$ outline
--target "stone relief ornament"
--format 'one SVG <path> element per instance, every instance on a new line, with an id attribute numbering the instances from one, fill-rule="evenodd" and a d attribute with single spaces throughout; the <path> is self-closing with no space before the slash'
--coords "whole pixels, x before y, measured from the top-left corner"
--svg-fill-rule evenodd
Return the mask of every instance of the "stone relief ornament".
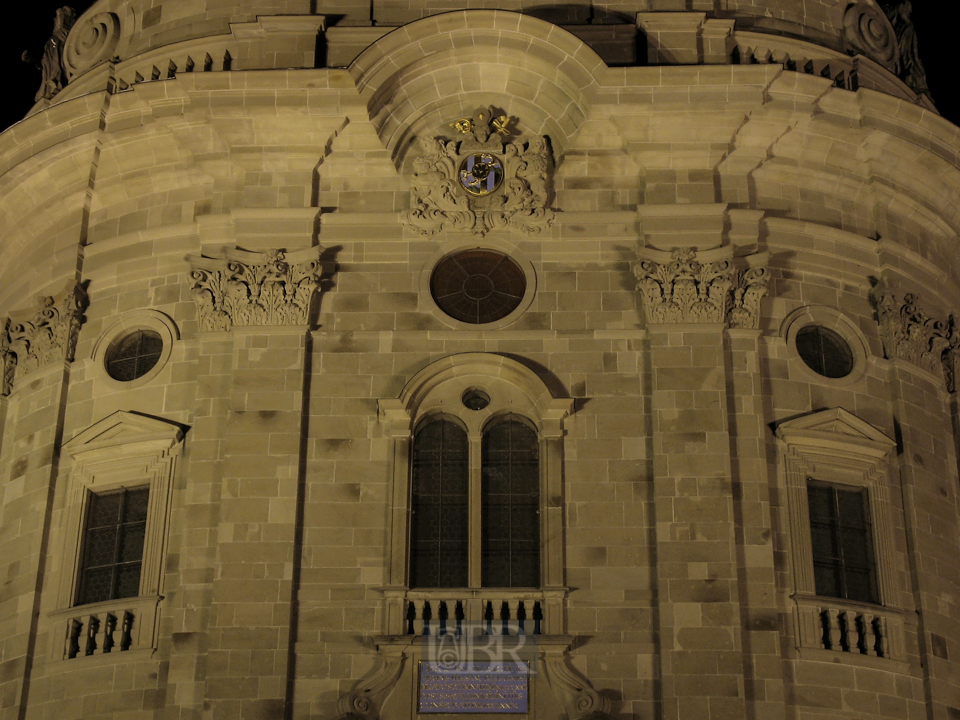
<path id="1" fill-rule="evenodd" d="M 381 705 L 397 683 L 404 665 L 404 656 L 397 652 L 391 652 L 384 656 L 381 665 L 364 677 L 356 688 L 341 697 L 338 702 L 338 710 L 341 720 L 379 720 Z"/>
<path id="2" fill-rule="evenodd" d="M 637 290 L 641 293 L 648 323 L 654 324 L 673 323 L 722 323 L 732 328 L 759 328 L 760 302 L 766 293 L 769 271 L 759 263 L 766 261 L 766 254 L 747 257 L 748 267 L 742 270 L 735 269 L 732 259 L 723 257 L 701 262 L 695 250 L 688 248 L 677 248 L 670 253 L 644 248 L 638 254 L 641 258 L 632 266 L 637 282 Z"/>
<path id="3" fill-rule="evenodd" d="M 73 8 L 65 6 L 58 9 L 55 15 L 53 32 L 50 38 L 45 44 L 44 53 L 40 61 L 40 67 L 42 74 L 42 84 L 35 97 L 36 102 L 46 99 L 50 99 L 60 92 L 67 81 L 62 63 L 62 56 L 65 42 L 76 20 L 76 14 Z M 25 62 L 36 63 L 29 52 L 24 52 L 22 58 Z"/>
<path id="4" fill-rule="evenodd" d="M 535 234 L 551 226 L 555 213 L 548 207 L 549 183 L 552 170 L 552 154 L 546 137 L 519 137 L 511 140 L 511 118 L 504 115 L 496 116 L 490 108 L 479 108 L 473 116 L 459 119 L 450 126 L 463 136 L 459 139 L 425 137 L 419 140 L 421 155 L 413 163 L 414 174 L 411 189 L 411 209 L 404 216 L 405 224 L 420 234 L 429 236 L 445 229 L 472 231 L 481 236 L 494 229 L 511 228 L 527 234 Z"/>
<path id="5" fill-rule="evenodd" d="M 225 331 L 236 325 L 302 325 L 307 323 L 314 295 L 332 274 L 325 271 L 321 255 L 324 249 L 318 246 L 298 251 L 271 250 L 264 252 L 252 252 L 236 248 L 225 249 L 221 257 L 189 256 L 185 259 L 191 264 L 190 280 L 202 331 Z"/>
<path id="6" fill-rule="evenodd" d="M 47 296 L 42 298 L 40 309 L 21 320 L 7 319 L 0 348 L 3 353 L 4 369 L 2 395 L 8 395 L 12 392 L 15 379 L 25 376 L 56 361 L 72 361 L 81 324 L 88 301 L 83 286 L 72 284 L 56 296 Z"/>
<path id="7" fill-rule="evenodd" d="M 929 318 L 919 306 L 919 295 L 911 293 L 904 294 L 901 302 L 898 294 L 881 284 L 874 288 L 874 294 L 880 327 L 880 333 L 886 357 L 902 359 L 938 376 L 944 374 L 945 353 L 951 345 L 951 323 Z"/>
<path id="8" fill-rule="evenodd" d="M 925 71 L 919 55 L 917 36 L 915 28 L 911 18 L 912 12 L 912 3 L 908 0 L 893 0 L 882 3 L 882 7 L 892 26 L 896 37 L 896 57 L 894 71 L 911 89 L 919 95 L 929 95 Z"/>
<path id="9" fill-rule="evenodd" d="M 844 36 L 850 50 L 860 53 L 884 65 L 889 69 L 893 69 L 897 54 L 897 40 L 895 31 L 883 10 L 871 0 L 858 0 L 847 7 L 844 16 Z"/>
<path id="10" fill-rule="evenodd" d="M 71 80 L 94 66 L 111 59 L 120 39 L 121 28 L 118 16 L 110 12 L 103 12 L 86 19 L 74 26 L 67 37 L 63 52 L 62 63 L 67 79 Z"/>

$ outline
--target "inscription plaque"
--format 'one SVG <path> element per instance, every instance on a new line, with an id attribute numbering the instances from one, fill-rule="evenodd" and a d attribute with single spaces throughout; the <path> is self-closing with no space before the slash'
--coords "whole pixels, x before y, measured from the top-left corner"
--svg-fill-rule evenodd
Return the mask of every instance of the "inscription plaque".
<path id="1" fill-rule="evenodd" d="M 422 662 L 420 666 L 418 704 L 418 713 L 508 713 L 525 714 L 528 710 L 528 667 L 525 663 L 503 662 L 465 662 L 448 665 L 440 663 Z"/>

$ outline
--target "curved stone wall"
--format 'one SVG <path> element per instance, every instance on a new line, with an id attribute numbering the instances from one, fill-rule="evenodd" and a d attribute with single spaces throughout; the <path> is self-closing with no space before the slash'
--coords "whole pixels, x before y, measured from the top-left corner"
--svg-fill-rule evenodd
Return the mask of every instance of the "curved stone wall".
<path id="1" fill-rule="evenodd" d="M 364 26 L 347 4 L 332 28 L 305 3 L 102 2 L 82 17 L 64 52 L 72 81 L 49 104 L 0 136 L 0 307 L 4 377 L 0 417 L 0 718 L 416 718 L 420 663 L 429 660 L 440 621 L 533 651 L 527 717 L 704 719 L 794 717 L 802 720 L 945 717 L 960 711 L 960 611 L 950 599 L 960 594 L 956 368 L 960 342 L 951 314 L 960 306 L 958 129 L 927 109 L 881 64 L 845 54 L 841 6 L 704 8 L 594 6 L 594 19 L 636 13 L 663 65 L 610 67 L 585 18 L 484 9 L 414 19 L 405 7 L 373 4 L 402 27 Z M 469 429 L 476 498 L 483 474 L 482 433 L 501 416 L 520 417 L 539 437 L 542 583 L 537 588 L 482 588 L 476 519 L 468 588 L 408 588 L 412 444 L 417 429 L 438 413 Z M 149 487 L 138 595 L 78 604 L 90 495 Z M 808 485 L 860 496 L 868 523 L 870 598 L 819 594 Z M 517 311 L 474 327 L 444 314 L 432 294 L 433 271 L 444 257 L 479 248 L 510 255 L 524 280 Z M 796 336 L 813 325 L 831 331 L 849 349 L 850 373 L 829 378 L 802 359 Z M 151 332 L 162 345 L 149 369 L 130 382 L 107 371 L 123 339 Z M 317 68 L 318 32 L 341 62 Z M 470 408 L 463 397 L 485 392 L 490 406 Z"/>

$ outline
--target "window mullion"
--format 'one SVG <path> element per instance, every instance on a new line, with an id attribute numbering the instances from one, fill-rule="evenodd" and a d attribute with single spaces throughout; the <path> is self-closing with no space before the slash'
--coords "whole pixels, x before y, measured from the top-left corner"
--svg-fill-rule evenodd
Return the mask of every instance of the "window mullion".
<path id="1" fill-rule="evenodd" d="M 480 433 L 470 434 L 469 441 L 469 583 L 471 588 L 479 588 L 481 584 L 481 557 L 482 535 L 481 519 L 482 515 L 481 496 L 482 480 L 481 463 L 482 437 Z"/>

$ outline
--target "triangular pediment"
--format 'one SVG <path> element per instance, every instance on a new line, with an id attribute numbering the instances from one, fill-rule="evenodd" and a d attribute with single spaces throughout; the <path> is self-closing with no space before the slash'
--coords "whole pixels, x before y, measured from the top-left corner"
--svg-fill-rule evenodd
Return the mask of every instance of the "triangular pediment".
<path id="1" fill-rule="evenodd" d="M 830 408 L 786 421 L 777 426 L 776 435 L 788 444 L 809 444 L 819 442 L 833 446 L 847 444 L 854 448 L 864 449 L 869 447 L 884 454 L 895 446 L 896 442 L 871 424 L 842 408 Z"/>
<path id="2" fill-rule="evenodd" d="M 165 441 L 171 445 L 182 439 L 184 431 L 181 425 L 171 421 L 125 411 L 117 411 L 80 432 L 64 445 L 64 449 L 72 456 L 91 450 L 136 443 Z"/>

